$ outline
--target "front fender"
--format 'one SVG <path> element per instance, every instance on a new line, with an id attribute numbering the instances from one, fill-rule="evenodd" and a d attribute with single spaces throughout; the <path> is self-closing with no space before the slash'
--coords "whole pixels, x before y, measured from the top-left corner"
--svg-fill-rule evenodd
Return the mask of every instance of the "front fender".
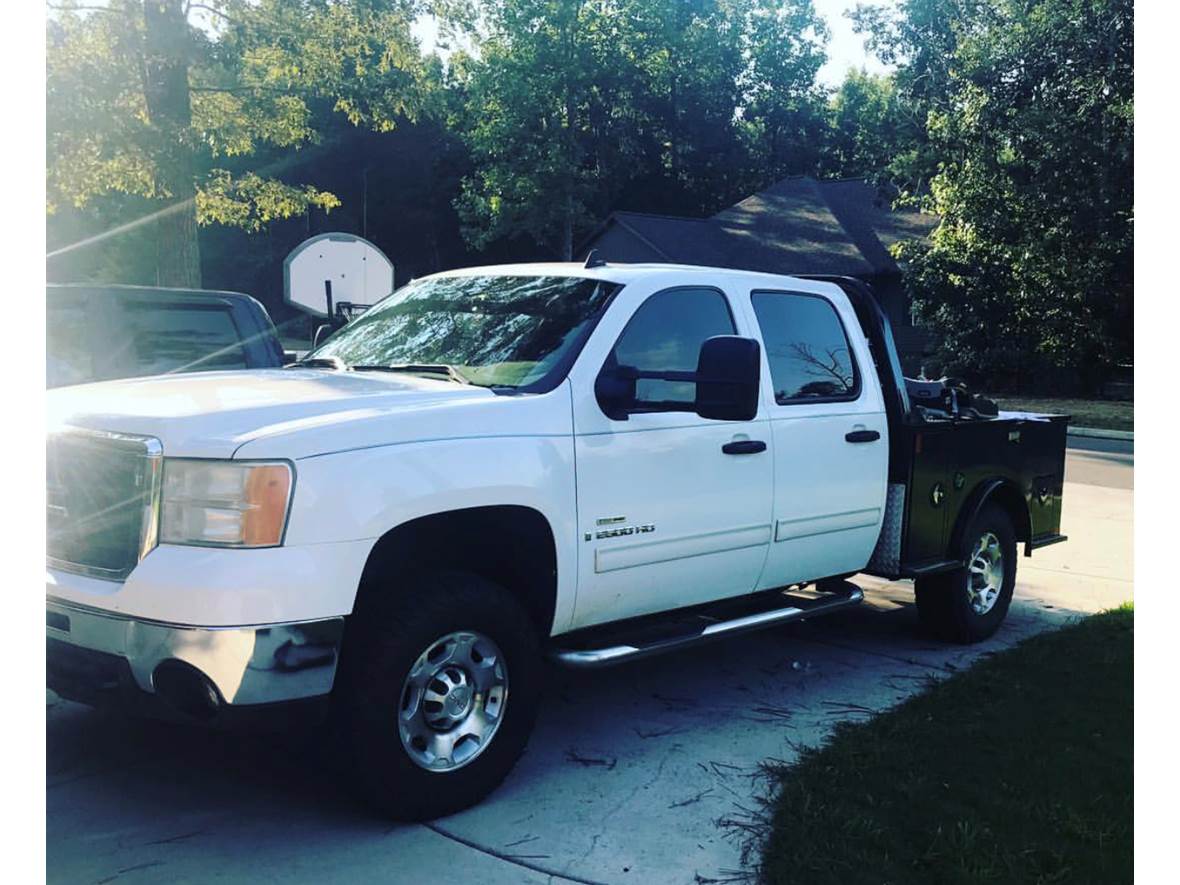
<path id="1" fill-rule="evenodd" d="M 366 539 L 372 544 L 391 529 L 418 518 L 444 512 L 484 506 L 517 505 L 534 509 L 547 519 L 554 535 L 557 565 L 557 600 L 553 623 L 561 625 L 571 618 L 577 569 L 575 477 L 572 437 L 564 435 L 534 435 L 455 439 L 391 445 L 304 458 L 297 461 L 297 480 L 285 544 L 301 545 Z M 457 536 L 453 543 L 463 545 L 464 539 Z"/>

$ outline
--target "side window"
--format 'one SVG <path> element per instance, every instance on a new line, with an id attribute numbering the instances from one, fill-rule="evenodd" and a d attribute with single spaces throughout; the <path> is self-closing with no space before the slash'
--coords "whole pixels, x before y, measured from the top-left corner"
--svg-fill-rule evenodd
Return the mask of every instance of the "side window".
<path id="1" fill-rule="evenodd" d="M 702 342 L 713 336 L 734 334 L 736 330 L 725 296 L 715 289 L 686 287 L 666 290 L 649 297 L 631 318 L 607 361 L 608 366 L 626 366 L 642 371 L 695 372 Z M 636 411 L 692 410 L 695 399 L 695 383 L 640 378 L 636 383 Z"/>
<path id="2" fill-rule="evenodd" d="M 229 310 L 225 308 L 178 304 L 156 304 L 131 302 L 126 305 L 124 314 L 129 337 L 132 343 L 132 362 L 137 373 L 152 374 L 180 371 L 206 371 L 220 369 L 241 369 L 247 366 L 238 331 Z"/>
<path id="3" fill-rule="evenodd" d="M 826 401 L 853 400 L 859 395 L 860 385 L 859 374 L 842 324 L 832 304 L 822 297 L 803 294 L 755 291 L 751 298 L 764 341 L 777 403 L 784 404 Z"/>

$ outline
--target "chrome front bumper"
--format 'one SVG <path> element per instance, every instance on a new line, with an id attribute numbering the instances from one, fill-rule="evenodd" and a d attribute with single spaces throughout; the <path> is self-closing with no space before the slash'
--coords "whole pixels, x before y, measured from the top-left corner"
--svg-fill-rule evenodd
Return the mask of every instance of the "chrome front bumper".
<path id="1" fill-rule="evenodd" d="M 47 598 L 47 636 L 52 660 L 54 648 L 84 656 L 89 651 L 95 659 L 115 663 L 143 693 L 167 695 L 175 689 L 177 672 L 182 675 L 181 682 L 197 674 L 218 696 L 210 699 L 214 707 L 238 707 L 299 700 L 327 695 L 333 687 L 344 625 L 343 617 L 309 622 L 237 627 L 201 628 L 140 620 Z M 103 667 L 89 667 L 84 662 L 72 675 L 84 681 L 89 670 L 100 680 Z M 50 660 L 51 688 L 55 671 Z M 69 689 L 60 692 L 70 697 Z"/>

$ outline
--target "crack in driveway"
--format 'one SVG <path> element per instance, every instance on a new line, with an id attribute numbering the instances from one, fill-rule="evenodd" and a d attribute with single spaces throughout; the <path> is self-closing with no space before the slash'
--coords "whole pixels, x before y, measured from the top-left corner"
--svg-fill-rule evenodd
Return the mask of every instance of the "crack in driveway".
<path id="1" fill-rule="evenodd" d="M 563 881 L 572 882 L 578 885 L 610 885 L 601 881 L 588 879 L 564 873 L 552 868 L 532 862 L 519 856 L 514 856 L 458 835 L 433 822 L 425 822 L 420 825 L 442 837 L 499 860 Z"/>

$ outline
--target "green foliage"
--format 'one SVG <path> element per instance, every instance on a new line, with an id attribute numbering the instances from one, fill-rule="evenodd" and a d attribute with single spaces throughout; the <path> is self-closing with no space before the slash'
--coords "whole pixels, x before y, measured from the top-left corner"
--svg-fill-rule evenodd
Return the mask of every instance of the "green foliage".
<path id="1" fill-rule="evenodd" d="M 903 199 L 914 202 L 929 194 L 930 181 L 939 171 L 944 158 L 940 147 L 934 144 L 927 126 L 931 112 L 946 111 L 953 105 L 956 52 L 960 42 L 988 21 L 995 3 L 991 0 L 901 0 L 893 6 L 858 5 L 850 15 L 855 30 L 865 38 L 867 48 L 886 64 L 897 66 L 892 78 L 903 123 L 904 138 L 899 153 L 892 157 L 887 172 L 888 178 L 901 189 Z"/>
<path id="2" fill-rule="evenodd" d="M 1133 137 L 1132 3 L 1128 0 L 1002 0 L 986 3 L 957 0 L 906 0 L 897 19 L 871 18 L 879 46 L 891 45 L 905 65 L 896 75 L 900 91 L 927 109 L 926 146 L 940 158 L 928 201 L 943 220 L 929 245 L 909 244 L 898 253 L 909 265 L 908 283 L 922 313 L 938 332 L 942 370 L 1011 390 L 1054 385 L 1085 391 L 1097 388 L 1114 364 L 1131 358 Z"/>
<path id="3" fill-rule="evenodd" d="M 809 0 L 692 0 L 510 0 L 481 7 L 483 17 L 451 23 L 466 28 L 473 52 L 453 60 L 455 84 L 462 97 L 459 119 L 477 169 L 465 182 L 459 205 L 469 238 L 478 248 L 501 238 L 525 234 L 557 254 L 570 256 L 575 236 L 620 203 L 642 200 L 641 209 L 694 212 L 714 209 L 755 180 L 760 185 L 787 171 L 801 171 L 814 165 L 814 131 L 822 104 L 815 86 L 825 32 Z"/>
<path id="4" fill-rule="evenodd" d="M 743 182 L 747 193 L 786 176 L 816 172 L 824 146 L 825 91 L 816 85 L 816 77 L 826 58 L 824 47 L 830 33 L 810 0 L 790 2 L 754 1 L 736 4 L 742 8 L 735 11 L 743 25 L 737 39 L 747 65 L 737 79 L 743 90 L 741 106 L 736 110 L 744 123 L 751 171 Z"/>
<path id="5" fill-rule="evenodd" d="M 277 110 L 275 96 L 288 103 L 290 113 L 306 113 L 308 101 L 326 100 L 354 125 L 390 132 L 401 119 L 415 119 L 434 102 L 433 83 L 410 28 L 423 5 L 419 0 L 383 0 L 379 3 L 362 0 L 326 3 L 321 0 L 224 0 L 215 56 L 222 69 L 212 74 L 213 89 L 244 91 L 268 110 Z"/>
<path id="6" fill-rule="evenodd" d="M 282 154 L 316 142 L 329 114 L 339 112 L 353 124 L 384 132 L 432 107 L 438 73 L 421 55 L 409 29 L 422 4 L 415 1 L 371 3 L 366 0 L 218 0 L 192 5 L 175 0 L 112 0 L 105 8 L 62 6 L 47 23 L 47 195 L 50 214 L 66 204 L 81 209 L 97 198 L 117 193 L 167 202 L 194 201 L 184 214 L 204 224 L 215 222 L 257 230 L 267 222 L 341 205 L 337 197 L 312 185 L 286 183 L 275 172 L 290 166 Z M 195 239 L 195 227 L 173 222 L 159 227 L 163 239 Z M 161 244 L 161 255 L 196 247 L 174 242 Z"/>
<path id="7" fill-rule="evenodd" d="M 904 178 L 904 168 L 910 156 L 915 136 L 912 116 L 899 96 L 893 77 L 871 74 L 851 69 L 831 100 L 829 107 L 830 130 L 822 161 L 822 170 L 837 177 L 868 177 Z"/>
<path id="8" fill-rule="evenodd" d="M 205 224 L 215 222 L 244 228 L 251 231 L 261 230 L 264 224 L 276 219 L 287 218 L 306 212 L 310 206 L 316 206 L 326 211 L 339 206 L 342 202 L 334 194 L 318 190 L 310 186 L 296 187 L 249 172 L 235 178 L 225 169 L 212 169 L 196 196 L 197 220 Z"/>
<path id="9" fill-rule="evenodd" d="M 85 16 L 65 11 L 49 21 L 47 39 L 47 193 L 51 212 L 63 203 L 81 207 L 96 193 L 116 192 L 154 197 L 161 195 L 150 147 L 146 103 L 140 82 L 135 47 L 142 39 L 142 21 L 132 19 L 126 3 L 111 3 L 111 12 Z"/>

